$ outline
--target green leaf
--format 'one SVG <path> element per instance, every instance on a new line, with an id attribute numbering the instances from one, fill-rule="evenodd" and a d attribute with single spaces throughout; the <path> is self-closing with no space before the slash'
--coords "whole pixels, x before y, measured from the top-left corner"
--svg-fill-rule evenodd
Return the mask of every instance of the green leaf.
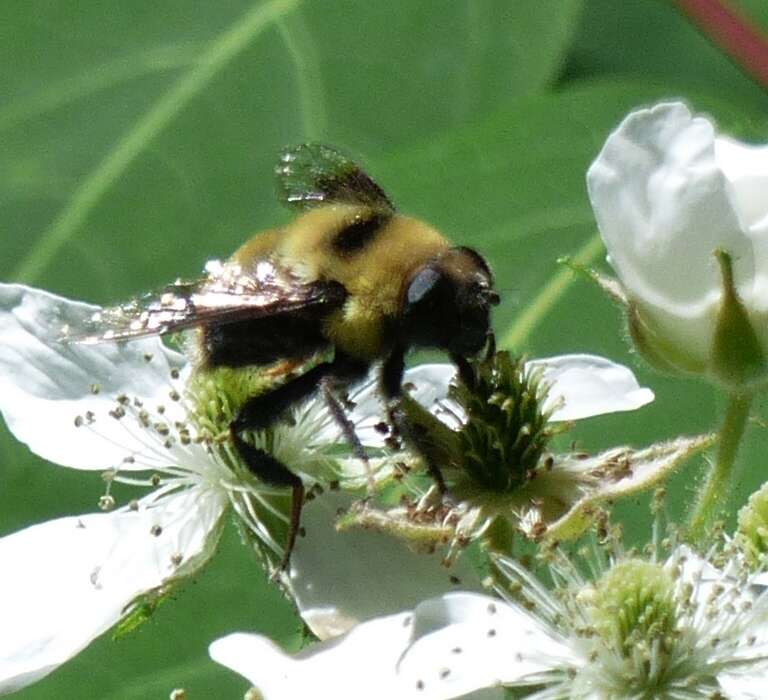
<path id="1" fill-rule="evenodd" d="M 678 11 L 673 0 L 651 0 L 619 3 L 614 0 L 592 0 L 585 4 L 583 18 L 569 54 L 565 80 L 631 76 L 661 85 L 676 84 L 685 88 L 669 96 L 685 97 L 691 91 L 708 91 L 714 88 L 725 99 L 737 101 L 757 110 L 765 110 L 768 105 L 768 96 L 725 56 Z M 739 0 L 733 7 L 741 12 L 748 12 L 758 29 L 768 35 L 768 5 L 762 0 Z"/>
<path id="2" fill-rule="evenodd" d="M 322 139 L 381 152 L 481 115 L 511 96 L 528 94 L 551 81 L 559 68 L 581 0 L 533 0 L 512 4 L 499 0 L 416 2 L 405 0 L 386 4 L 314 3 L 303 0 L 266 0 L 251 6 L 240 3 L 190 14 L 183 3 L 166 3 L 161 16 L 152 3 L 142 2 L 112 13 L 96 5 L 72 17 L 56 17 L 56 3 L 38 3 L 39 23 L 5 5 L 0 20 L 7 35 L 3 106 L 0 110 L 0 195 L 5 203 L 9 239 L 14 242 L 0 273 L 5 278 L 36 283 L 53 276 L 63 289 L 101 288 L 105 297 L 132 288 L 124 265 L 132 263 L 141 271 L 150 260 L 178 258 L 178 269 L 192 273 L 200 262 L 180 251 L 180 240 L 191 244 L 187 250 L 226 253 L 244 232 L 276 219 L 270 172 L 277 152 L 286 142 Z M 88 38 L 108 35 L 110 48 Z M 160 280 L 132 272 L 139 282 Z M 76 270 L 61 272 L 76 258 Z"/>
<path id="3" fill-rule="evenodd" d="M 515 351 L 528 350 L 537 323 L 550 314 L 559 296 L 568 289 L 572 274 L 557 267 L 556 260 L 567 253 L 578 257 L 578 262 L 585 265 L 597 259 L 602 249 L 595 238 L 596 226 L 586 194 L 585 172 L 607 135 L 633 107 L 662 99 L 676 91 L 643 82 L 603 81 L 577 84 L 569 90 L 514 101 L 481 122 L 439 135 L 415 148 L 396 155 L 377 170 L 383 183 L 395 182 L 392 192 L 402 208 L 432 221 L 453 239 L 476 246 L 489 258 L 498 279 L 503 304 L 496 315 L 496 326 L 502 340 L 508 335 L 519 344 Z M 749 123 L 731 103 L 720 101 L 703 93 L 692 93 L 688 96 L 694 108 L 709 111 L 730 126 Z M 522 335 L 513 321 L 525 325 L 526 333 Z"/>

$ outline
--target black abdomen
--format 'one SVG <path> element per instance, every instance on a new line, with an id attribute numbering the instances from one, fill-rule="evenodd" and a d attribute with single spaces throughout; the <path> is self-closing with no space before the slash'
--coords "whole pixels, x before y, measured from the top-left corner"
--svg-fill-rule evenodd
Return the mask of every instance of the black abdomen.
<path id="1" fill-rule="evenodd" d="M 203 330 L 203 348 L 205 363 L 209 368 L 224 367 L 236 368 L 255 365 L 266 365 L 282 359 L 304 358 L 329 347 L 329 342 L 322 334 L 321 321 L 316 317 L 312 319 L 295 312 L 289 314 L 280 314 L 261 318 L 244 320 L 223 324 L 206 326 Z"/>

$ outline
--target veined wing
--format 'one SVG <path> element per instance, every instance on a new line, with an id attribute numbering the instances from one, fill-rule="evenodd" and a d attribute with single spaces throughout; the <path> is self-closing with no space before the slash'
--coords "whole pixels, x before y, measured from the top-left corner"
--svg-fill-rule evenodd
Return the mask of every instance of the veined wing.
<path id="1" fill-rule="evenodd" d="M 394 205 L 380 186 L 359 165 L 337 149 L 318 143 L 307 143 L 287 148 L 281 152 L 275 171 L 279 201 L 292 208 L 308 209 L 325 204 L 333 203 L 365 205 L 384 214 L 392 214 L 395 210 Z"/>
<path id="2" fill-rule="evenodd" d="M 246 272 L 237 263 L 212 261 L 206 266 L 207 277 L 191 282 L 179 280 L 157 293 L 146 294 L 121 305 L 96 311 L 80 328 L 67 327 L 62 329 L 62 340 L 84 344 L 126 340 L 154 335 L 160 335 L 206 325 L 219 325 L 247 319 L 300 312 L 309 313 L 328 312 L 342 305 L 347 293 L 339 283 L 331 281 L 304 282 L 289 271 L 268 260 L 260 260 Z"/>

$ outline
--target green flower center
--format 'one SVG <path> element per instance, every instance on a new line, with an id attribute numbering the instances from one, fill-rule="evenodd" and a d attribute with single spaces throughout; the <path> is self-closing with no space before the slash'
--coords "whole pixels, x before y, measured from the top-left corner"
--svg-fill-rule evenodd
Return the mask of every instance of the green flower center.
<path id="1" fill-rule="evenodd" d="M 199 431 L 214 438 L 228 432 L 230 424 L 240 407 L 251 397 L 262 393 L 274 385 L 274 381 L 270 379 L 259 369 L 236 369 L 222 367 L 209 370 L 198 370 L 193 373 L 187 388 L 189 397 L 192 401 L 193 409 L 191 417 Z"/>
<path id="2" fill-rule="evenodd" d="M 532 478 L 550 438 L 557 431 L 548 425 L 549 413 L 541 410 L 548 388 L 541 380 L 541 372 L 526 370 L 522 358 L 511 359 L 508 352 L 498 352 L 494 356 L 475 364 L 475 387 L 462 385 L 452 387 L 451 396 L 465 411 L 467 420 L 459 434 L 460 467 L 479 485 L 494 492 L 511 492 Z"/>
<path id="3" fill-rule="evenodd" d="M 245 468 L 230 445 L 229 426 L 240 408 L 250 397 L 260 394 L 274 386 L 275 380 L 269 377 L 261 368 L 235 369 L 222 367 L 209 370 L 198 370 L 193 372 L 187 387 L 187 397 L 191 404 L 190 419 L 196 428 L 201 440 L 210 445 L 219 447 L 218 452 L 234 472 L 242 472 Z"/>
<path id="4" fill-rule="evenodd" d="M 595 630 L 602 642 L 627 659 L 637 652 L 647 652 L 654 648 L 664 655 L 669 654 L 675 644 L 677 623 L 679 615 L 673 578 L 660 565 L 642 560 L 632 559 L 617 564 L 604 574 L 596 584 L 590 598 L 590 610 Z"/>
<path id="5" fill-rule="evenodd" d="M 219 368 L 194 372 L 187 386 L 186 398 L 191 404 L 190 419 L 200 435 L 199 439 L 216 452 L 234 474 L 250 483 L 255 477 L 239 457 L 230 438 L 230 425 L 240 409 L 250 398 L 263 394 L 289 379 L 289 374 L 279 365 L 272 368 L 257 367 L 241 369 Z M 338 451 L 334 445 L 316 445 L 310 449 L 319 427 L 317 420 L 320 416 L 301 408 L 288 411 L 267 428 L 257 431 L 245 431 L 243 438 L 255 447 L 272 455 L 296 473 L 303 472 L 314 478 L 335 479 L 337 470 L 336 456 L 344 456 L 344 450 Z"/>

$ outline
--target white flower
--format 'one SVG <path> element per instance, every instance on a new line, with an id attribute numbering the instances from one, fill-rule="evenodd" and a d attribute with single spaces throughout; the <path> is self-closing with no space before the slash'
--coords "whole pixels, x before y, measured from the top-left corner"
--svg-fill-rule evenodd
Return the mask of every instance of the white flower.
<path id="1" fill-rule="evenodd" d="M 655 396 L 650 388 L 640 386 L 633 372 L 625 366 L 596 355 L 577 353 L 530 360 L 525 363 L 525 374 L 540 373 L 540 381 L 549 386 L 541 411 L 548 414 L 548 420 L 552 422 L 574 421 L 612 413 L 637 410 L 653 401 Z M 424 383 L 434 388 L 431 394 L 425 389 L 421 389 L 418 399 L 421 404 L 433 407 L 439 417 L 452 427 L 457 428 L 462 424 L 463 416 L 458 414 L 456 404 L 446 399 L 448 385 L 455 379 L 455 369 L 448 364 L 421 365 L 407 374 L 406 383 L 410 381 L 418 388 Z"/>
<path id="2" fill-rule="evenodd" d="M 739 700 L 764 698 L 764 680 L 768 671 L 768 591 L 728 575 L 681 547 L 664 561 L 646 560 L 623 556 L 599 570 L 595 580 L 584 579 L 577 566 L 564 559 L 552 567 L 556 590 L 549 592 L 517 563 L 502 558 L 497 562 L 522 592 L 514 601 L 467 593 L 450 594 L 424 602 L 411 611 L 366 622 L 332 643 L 319 644 L 291 657 L 261 636 L 238 633 L 213 642 L 210 656 L 248 678 L 267 700 L 286 700 L 310 696 L 352 700 L 363 697 L 373 700 L 448 700 L 452 698 L 504 698 L 502 687 L 529 687 L 530 699 L 611 700 L 663 698 L 688 699 L 723 697 Z"/>
<path id="3" fill-rule="evenodd" d="M 94 307 L 18 285 L 0 285 L 0 409 L 11 431 L 41 457 L 67 467 L 105 472 L 107 479 L 147 487 L 147 495 L 111 512 L 80 515 L 38 524 L 0 538 L 0 694 L 26 686 L 50 672 L 130 613 L 133 603 L 164 596 L 176 580 L 197 570 L 213 554 L 228 510 L 235 512 L 244 532 L 273 563 L 281 559 L 288 517 L 288 490 L 270 488 L 236 466 L 228 444 L 204 433 L 189 391 L 206 389 L 193 383 L 185 358 L 154 339 L 90 346 L 58 342 L 57 333 L 64 323 L 77 324 L 94 313 Z M 349 505 L 350 497 L 327 493 L 307 504 L 301 521 L 308 535 L 296 544 L 290 574 L 282 577 L 307 621 L 321 638 L 340 633 L 364 618 L 412 604 L 421 597 L 452 589 L 452 575 L 471 587 L 478 584 L 467 569 L 444 570 L 435 558 L 422 557 L 391 541 L 385 552 L 386 561 L 365 596 L 351 584 L 358 574 L 356 552 L 381 548 L 381 534 L 336 535 L 332 523 L 339 505 Z M 330 469 L 338 479 L 358 463 L 334 458 L 340 443 L 339 431 L 321 402 L 309 402 L 295 417 L 295 425 L 278 425 L 271 432 L 271 451 L 311 484 Z M 359 411 L 354 415 L 363 443 L 382 444 L 373 416 Z M 373 408 L 371 382 L 362 388 L 365 411 Z M 401 571 L 410 571 L 409 588 L 398 583 Z M 111 496 L 105 496 L 101 505 L 111 506 Z"/>
<path id="4" fill-rule="evenodd" d="M 763 194 L 768 183 L 768 147 L 748 145 L 716 133 L 713 123 L 703 116 L 693 116 L 683 103 L 665 103 L 631 113 L 609 137 L 587 175 L 589 194 L 610 261 L 618 275 L 628 302 L 630 330 L 638 348 L 651 362 L 666 368 L 704 374 L 735 388 L 764 380 L 768 339 L 768 256 L 765 242 L 768 229 L 768 202 Z"/>
<path id="5" fill-rule="evenodd" d="M 443 470 L 456 506 L 447 509 L 428 493 L 415 508 L 410 503 L 384 512 L 368 508 L 342 519 L 341 527 L 363 527 L 388 531 L 425 548 L 434 543 L 451 539 L 457 547 L 479 537 L 500 517 L 531 537 L 573 538 L 581 534 L 595 516 L 597 504 L 649 488 L 665 478 L 681 463 L 713 442 L 711 436 L 683 437 L 642 448 L 614 447 L 593 456 L 582 453 L 550 451 L 547 442 L 571 421 L 614 412 L 636 410 L 654 399 L 651 390 L 639 386 L 633 373 L 626 367 L 597 356 L 578 354 L 533 360 L 522 365 L 500 352 L 493 359 L 480 364 L 478 385 L 472 390 L 453 386 L 455 369 L 448 365 L 427 365 L 415 368 L 406 378 L 416 386 L 432 387 L 431 391 L 422 390 L 412 420 L 424 428 L 426 448 Z M 440 420 L 424 420 L 424 406 Z"/>

